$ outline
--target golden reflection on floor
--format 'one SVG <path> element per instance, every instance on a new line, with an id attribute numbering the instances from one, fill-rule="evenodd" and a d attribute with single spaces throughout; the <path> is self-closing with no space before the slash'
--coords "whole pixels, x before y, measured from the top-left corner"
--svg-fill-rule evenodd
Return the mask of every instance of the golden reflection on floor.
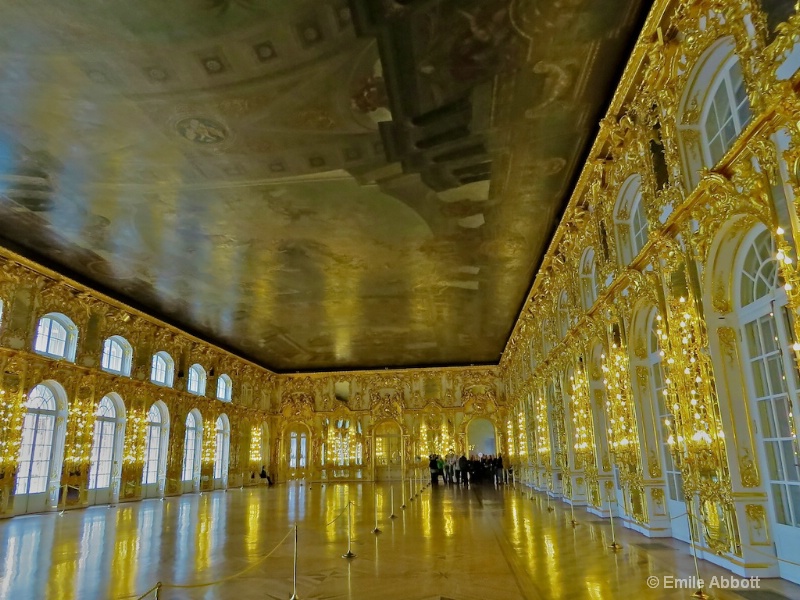
<path id="1" fill-rule="evenodd" d="M 394 519 L 389 519 L 391 500 L 389 483 L 286 485 L 192 495 L 53 514 L 18 517 L 0 522 L 0 599 L 74 600 L 136 598 L 159 581 L 166 583 L 161 599 L 289 599 L 292 593 L 292 535 L 266 558 L 297 521 L 299 541 L 298 594 L 301 599 L 451 599 L 455 600 L 534 599 L 688 598 L 693 590 L 649 589 L 647 577 L 690 577 L 694 571 L 686 545 L 670 540 L 650 540 L 631 531 L 616 529 L 622 551 L 609 551 L 610 533 L 608 522 L 576 509 L 579 527 L 572 529 L 568 507 L 557 502 L 549 513 L 543 497 L 534 494 L 532 499 L 512 487 L 429 488 L 411 501 L 406 481 L 406 508 L 402 510 L 399 481 L 395 486 Z M 780 580 L 761 580 L 761 586 L 790 598 L 800 598 L 800 587 Z M 358 557 L 348 561 L 340 557 L 347 549 L 347 502 L 354 501 L 352 549 Z M 701 561 L 701 575 L 708 581 L 713 575 L 731 577 L 729 572 Z M 757 598 L 714 589 L 715 599 Z M 376 500 L 381 534 L 374 533 Z M 176 588 L 169 584 L 195 586 Z"/>

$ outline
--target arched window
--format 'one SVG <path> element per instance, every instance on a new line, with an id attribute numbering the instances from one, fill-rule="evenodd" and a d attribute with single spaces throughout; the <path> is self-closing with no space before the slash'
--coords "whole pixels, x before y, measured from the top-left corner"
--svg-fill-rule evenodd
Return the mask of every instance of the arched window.
<path id="1" fill-rule="evenodd" d="M 218 399 L 228 402 L 232 400 L 232 380 L 227 374 L 223 374 L 218 377 L 216 394 Z"/>
<path id="2" fill-rule="evenodd" d="M 202 366 L 198 364 L 193 364 L 189 369 L 188 373 L 187 392 L 198 395 L 204 395 L 206 387 L 206 373 Z"/>
<path id="3" fill-rule="evenodd" d="M 587 248 L 584 252 L 581 260 L 580 271 L 580 279 L 581 297 L 584 309 L 589 310 L 594 304 L 597 298 L 598 293 L 596 279 L 595 253 L 593 248 Z"/>
<path id="4" fill-rule="evenodd" d="M 618 259 L 621 265 L 629 265 L 638 255 L 648 240 L 648 225 L 641 192 L 641 179 L 639 175 L 633 175 L 626 180 L 622 187 L 614 209 L 614 220 L 618 254 Z"/>
<path id="5" fill-rule="evenodd" d="M 746 239 L 737 261 L 738 283 L 738 309 L 745 349 L 745 373 L 758 417 L 758 432 L 765 459 L 764 473 L 769 483 L 768 488 L 776 525 L 779 553 L 781 549 L 781 539 L 788 535 L 795 540 L 800 522 L 800 472 L 794 451 L 793 429 L 798 424 L 790 406 L 798 401 L 798 377 L 791 350 L 792 344 L 791 328 L 785 291 L 779 284 L 774 240 L 768 230 L 759 225 Z"/>
<path id="6" fill-rule="evenodd" d="M 122 426 L 118 424 L 121 417 L 115 399 L 108 395 L 103 397 L 98 405 L 95 422 L 88 487 L 90 489 L 101 489 L 111 487 L 113 467 L 114 462 L 120 462 L 118 458 L 122 449 Z"/>
<path id="7" fill-rule="evenodd" d="M 145 497 L 156 495 L 161 491 L 165 471 L 168 434 L 168 415 L 166 405 L 159 401 L 153 404 L 147 414 L 146 441 L 142 482 L 145 487 Z"/>
<path id="8" fill-rule="evenodd" d="M 62 358 L 74 362 L 75 358 L 78 331 L 76 325 L 65 315 L 58 313 L 50 313 L 39 319 L 34 345 L 34 352 L 53 358 Z"/>
<path id="9" fill-rule="evenodd" d="M 682 97 L 677 119 L 682 149 L 682 160 L 690 189 L 697 185 L 701 168 L 715 166 L 732 146 L 735 140 L 750 121 L 752 116 L 744 82 L 741 65 L 737 55 L 733 38 L 726 37 L 718 40 L 702 55 L 693 68 Z"/>
<path id="10" fill-rule="evenodd" d="M 229 455 L 229 449 L 230 431 L 228 418 L 224 413 L 216 420 L 215 427 L 215 446 L 214 469 L 214 476 L 215 482 L 221 482 L 224 488 L 227 478 Z"/>
<path id="11" fill-rule="evenodd" d="M 57 407 L 55 396 L 52 390 L 47 386 L 39 384 L 29 393 L 26 405 L 26 412 L 23 424 L 18 474 L 16 481 L 15 494 L 31 494 L 45 492 L 47 488 L 50 463 L 52 456 Z"/>
<path id="12" fill-rule="evenodd" d="M 558 315 L 560 339 L 565 338 L 569 330 L 571 323 L 570 324 L 569 301 L 567 290 L 563 290 L 559 296 L 557 309 Z"/>
<path id="13" fill-rule="evenodd" d="M 151 381 L 156 384 L 172 388 L 174 375 L 174 362 L 172 358 L 167 352 L 159 351 L 153 357 L 151 367 Z"/>
<path id="14" fill-rule="evenodd" d="M 132 357 L 132 347 L 126 339 L 120 336 L 113 336 L 105 340 L 101 362 L 102 369 L 108 372 L 128 376 L 130 377 Z"/>
<path id="15" fill-rule="evenodd" d="M 740 63 L 737 57 L 733 57 L 723 69 L 713 88 L 709 92 L 702 122 L 702 127 L 704 134 L 704 144 L 708 153 L 709 165 L 715 165 L 721 159 L 750 120 L 752 115 L 745 87 Z"/>
<path id="16" fill-rule="evenodd" d="M 62 467 L 67 413 L 66 399 L 62 389 L 56 382 L 45 382 L 37 385 L 27 394 L 21 435 L 15 491 L 14 513 L 37 512 L 45 509 L 48 504 L 48 492 L 53 490 L 53 482 L 56 490 Z M 51 507 L 56 505 L 57 494 L 49 498 Z"/>
<path id="17" fill-rule="evenodd" d="M 185 437 L 183 466 L 182 467 L 182 481 L 193 481 L 195 477 L 195 471 L 199 471 L 202 442 L 202 420 L 199 412 L 196 408 L 187 415 Z"/>

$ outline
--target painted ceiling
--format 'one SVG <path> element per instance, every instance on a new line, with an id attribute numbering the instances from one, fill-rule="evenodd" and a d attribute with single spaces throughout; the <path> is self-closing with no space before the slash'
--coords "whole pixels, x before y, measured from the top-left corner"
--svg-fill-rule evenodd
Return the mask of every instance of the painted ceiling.
<path id="1" fill-rule="evenodd" d="M 352 0 L 139 0 L 135 2 L 6 0 L 0 8 L 0 243 L 240 355 L 279 371 L 497 363 L 644 16 L 642 0 Z"/>

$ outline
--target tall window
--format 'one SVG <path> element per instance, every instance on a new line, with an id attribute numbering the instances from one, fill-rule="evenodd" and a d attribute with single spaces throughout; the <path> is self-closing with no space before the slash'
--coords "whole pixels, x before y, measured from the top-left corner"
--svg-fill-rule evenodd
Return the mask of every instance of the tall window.
<path id="1" fill-rule="evenodd" d="M 191 481 L 194 477 L 194 473 L 197 462 L 197 454 L 201 444 L 201 424 L 194 410 L 188 414 L 186 421 L 186 426 L 184 452 L 184 458 L 182 472 L 182 481 Z"/>
<path id="2" fill-rule="evenodd" d="M 189 369 L 188 373 L 187 392 L 198 395 L 204 395 L 206 386 L 206 373 L 202 366 L 198 364 L 194 364 Z"/>
<path id="3" fill-rule="evenodd" d="M 118 336 L 113 336 L 105 340 L 101 362 L 102 369 L 108 372 L 129 376 L 131 368 L 132 348 L 125 338 Z"/>
<path id="4" fill-rule="evenodd" d="M 158 482 L 159 468 L 161 460 L 161 442 L 163 422 L 163 416 L 158 406 L 154 403 L 150 409 L 147 416 L 146 443 L 145 458 L 142 484 L 153 484 Z"/>
<path id="5" fill-rule="evenodd" d="M 732 145 L 734 141 L 751 119 L 751 112 L 742 74 L 741 66 L 737 57 L 730 61 L 713 87 L 709 92 L 706 112 L 702 124 L 705 145 L 710 159 L 710 166 L 717 164 Z"/>
<path id="6" fill-rule="evenodd" d="M 110 487 L 116 437 L 117 419 L 117 410 L 111 398 L 106 396 L 101 399 L 96 412 L 89 478 L 88 489 L 100 489 Z"/>
<path id="7" fill-rule="evenodd" d="M 306 451 L 307 437 L 305 433 L 299 433 L 296 431 L 292 431 L 290 435 L 290 446 L 289 467 L 293 469 L 301 469 L 306 467 Z"/>
<path id="8" fill-rule="evenodd" d="M 791 343 L 790 325 L 785 293 L 779 286 L 774 241 L 769 231 L 763 230 L 755 237 L 744 255 L 739 282 L 739 301 L 748 373 L 758 416 L 758 428 L 766 459 L 770 493 L 777 523 L 800 528 L 800 474 L 792 430 L 793 411 L 790 404 L 797 402 L 798 378 L 790 353 Z"/>
<path id="9" fill-rule="evenodd" d="M 69 318 L 59 313 L 49 313 L 40 319 L 37 328 L 36 336 L 34 342 L 34 350 L 38 353 L 55 358 L 63 358 L 74 362 L 77 338 L 77 328 Z"/>
<path id="10" fill-rule="evenodd" d="M 214 471 L 214 479 L 223 479 L 228 467 L 228 452 L 229 434 L 227 418 L 222 414 L 217 420 L 215 426 L 215 448 Z"/>
<path id="11" fill-rule="evenodd" d="M 642 200 L 641 187 L 641 179 L 639 175 L 633 175 L 626 180 L 622 187 L 614 209 L 614 219 L 618 252 L 620 264 L 627 265 L 637 257 L 648 240 L 648 224 L 644 205 Z"/>
<path id="12" fill-rule="evenodd" d="M 174 368 L 174 362 L 170 355 L 163 351 L 159 351 L 153 357 L 151 367 L 151 381 L 156 384 L 166 386 L 171 388 L 173 384 Z"/>
<path id="13" fill-rule="evenodd" d="M 673 415 L 667 407 L 666 396 L 666 379 L 662 361 L 663 353 L 660 346 L 659 339 L 663 332 L 662 318 L 653 311 L 650 320 L 648 339 L 648 364 L 650 371 L 651 392 L 655 400 L 656 417 L 659 424 L 657 428 L 659 439 L 665 466 L 665 476 L 670 500 L 681 502 L 685 500 L 683 490 L 682 474 L 674 462 L 669 443 L 670 431 L 666 424 L 667 420 L 673 421 Z"/>
<path id="14" fill-rule="evenodd" d="M 230 377 L 226 374 L 222 374 L 218 379 L 217 384 L 217 390 L 216 394 L 218 399 L 225 401 L 231 401 L 232 395 L 232 381 Z"/>
<path id="15" fill-rule="evenodd" d="M 589 310 L 595 303 L 598 294 L 597 290 L 596 277 L 595 254 L 593 248 L 588 248 L 584 253 L 581 261 L 580 272 L 580 286 L 583 305 L 585 310 Z"/>
<path id="16" fill-rule="evenodd" d="M 53 392 L 47 385 L 39 384 L 27 395 L 26 411 L 22 427 L 22 436 L 19 454 L 18 469 L 14 495 L 43 493 L 47 491 L 51 462 L 54 457 L 54 436 L 57 412 L 57 402 Z"/>

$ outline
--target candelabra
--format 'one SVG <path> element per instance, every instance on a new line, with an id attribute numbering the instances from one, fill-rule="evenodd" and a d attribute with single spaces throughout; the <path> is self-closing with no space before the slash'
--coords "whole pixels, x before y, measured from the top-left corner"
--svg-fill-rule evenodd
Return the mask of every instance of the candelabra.
<path id="1" fill-rule="evenodd" d="M 624 349 L 620 344 L 613 342 L 609 352 L 602 355 L 602 369 L 607 393 L 606 410 L 608 421 L 607 432 L 611 455 L 619 470 L 619 477 L 622 487 L 628 491 L 630 498 L 637 494 L 642 495 L 642 481 L 640 451 L 636 417 L 630 391 L 628 358 Z M 642 514 L 630 514 L 636 518 L 643 519 Z M 634 507 L 641 507 L 641 502 L 633 502 Z"/>

